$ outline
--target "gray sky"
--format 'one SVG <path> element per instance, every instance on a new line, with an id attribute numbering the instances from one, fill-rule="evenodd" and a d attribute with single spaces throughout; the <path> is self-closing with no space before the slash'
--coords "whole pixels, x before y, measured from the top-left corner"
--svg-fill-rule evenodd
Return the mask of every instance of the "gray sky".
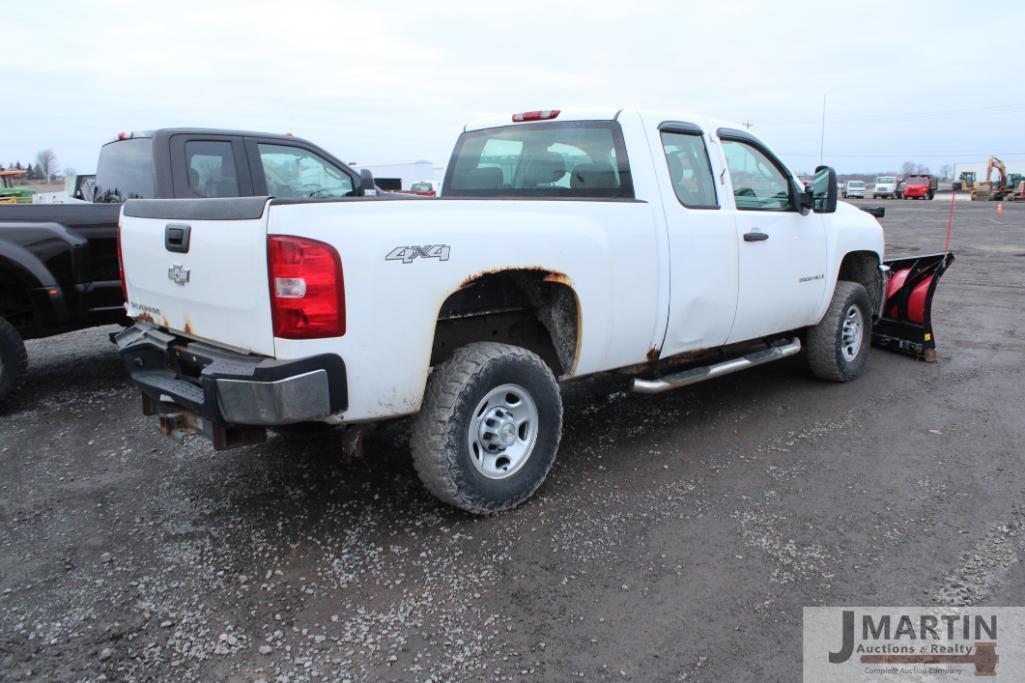
<path id="1" fill-rule="evenodd" d="M 165 3 L 52 1 L 6 13 L 3 22 L 5 104 L 0 122 L 0 163 L 33 160 L 38 149 L 53 148 L 61 166 L 94 172 L 98 147 L 121 131 L 184 125 L 290 132 L 315 141 L 346 161 L 375 162 L 427 159 L 443 164 L 464 121 L 493 113 L 587 105 L 646 106 L 702 113 L 752 123 L 753 131 L 775 147 L 796 171 L 813 168 L 818 159 L 822 96 L 826 94 L 825 160 L 843 172 L 897 169 L 905 159 L 931 166 L 983 159 L 992 153 L 1006 160 L 1025 159 L 1025 91 L 1018 66 L 1025 4 L 1003 3 L 993 13 L 963 2 L 704 2 L 485 2 L 360 2 L 177 0 Z"/>

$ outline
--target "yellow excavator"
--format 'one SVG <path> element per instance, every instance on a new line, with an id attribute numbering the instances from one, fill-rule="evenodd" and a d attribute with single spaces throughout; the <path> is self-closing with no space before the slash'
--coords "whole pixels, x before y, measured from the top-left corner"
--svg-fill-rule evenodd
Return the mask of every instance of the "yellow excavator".
<path id="1" fill-rule="evenodd" d="M 990 156 L 988 160 L 985 181 L 976 181 L 970 196 L 973 201 L 1000 201 L 1004 200 L 1015 201 L 1025 200 L 1025 180 L 1021 174 L 1014 174 L 1008 176 L 1005 164 L 995 156 Z M 998 174 L 998 179 L 995 183 L 991 179 L 994 168 Z"/>

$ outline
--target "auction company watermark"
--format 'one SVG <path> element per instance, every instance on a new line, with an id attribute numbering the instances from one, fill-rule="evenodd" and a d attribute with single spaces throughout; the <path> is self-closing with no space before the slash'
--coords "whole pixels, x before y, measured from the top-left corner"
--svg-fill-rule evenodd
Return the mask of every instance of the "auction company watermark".
<path id="1" fill-rule="evenodd" d="M 805 607 L 803 615 L 803 674 L 805 683 L 832 682 L 940 683 L 947 681 L 967 681 L 981 676 L 986 681 L 1025 681 L 1025 607 L 933 607 Z"/>

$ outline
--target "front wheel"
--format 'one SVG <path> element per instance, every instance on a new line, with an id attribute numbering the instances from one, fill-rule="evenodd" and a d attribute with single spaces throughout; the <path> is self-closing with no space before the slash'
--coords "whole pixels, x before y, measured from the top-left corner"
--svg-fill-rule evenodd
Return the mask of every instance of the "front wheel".
<path id="1" fill-rule="evenodd" d="M 0 318 L 0 407 L 4 404 L 7 399 L 12 398 L 20 388 L 26 376 L 28 363 L 27 353 L 23 342 L 16 329 L 5 318 Z"/>
<path id="2" fill-rule="evenodd" d="M 824 317 L 815 327 L 809 329 L 807 336 L 807 360 L 812 373 L 822 379 L 840 382 L 846 382 L 854 379 L 862 373 L 866 362 L 872 334 L 872 310 L 868 293 L 861 284 L 847 281 L 838 281 L 830 304 Z"/>
<path id="3" fill-rule="evenodd" d="M 449 360 L 434 368 L 428 380 L 423 406 L 413 429 L 411 447 L 415 468 L 426 488 L 442 501 L 476 514 L 488 514 L 511 509 L 528 499 L 544 481 L 554 461 L 561 437 L 562 407 L 558 384 L 552 372 L 539 356 L 522 348 L 499 343 L 484 342 L 470 344 L 457 350 Z"/>

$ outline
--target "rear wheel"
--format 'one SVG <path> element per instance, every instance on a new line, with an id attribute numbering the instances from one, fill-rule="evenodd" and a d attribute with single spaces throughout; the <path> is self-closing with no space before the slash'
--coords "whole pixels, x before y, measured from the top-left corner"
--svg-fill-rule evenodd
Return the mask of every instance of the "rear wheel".
<path id="1" fill-rule="evenodd" d="M 5 318 L 0 318 L 0 407 L 15 395 L 23 383 L 27 372 L 28 363 L 27 354 L 23 341 L 15 328 Z"/>
<path id="2" fill-rule="evenodd" d="M 415 467 L 424 485 L 442 501 L 476 514 L 488 514 L 510 509 L 527 500 L 543 482 L 554 461 L 561 436 L 562 406 L 558 385 L 552 372 L 539 356 L 522 348 L 504 344 L 486 342 L 470 344 L 457 350 L 449 360 L 435 368 L 429 377 L 423 406 L 413 429 L 411 447 Z"/>
<path id="3" fill-rule="evenodd" d="M 807 336 L 807 361 L 812 372 L 819 378 L 839 382 L 847 382 L 859 376 L 863 371 L 871 341 L 872 325 L 872 310 L 868 293 L 860 283 L 838 280 L 829 308 L 820 323 L 809 330 Z"/>

